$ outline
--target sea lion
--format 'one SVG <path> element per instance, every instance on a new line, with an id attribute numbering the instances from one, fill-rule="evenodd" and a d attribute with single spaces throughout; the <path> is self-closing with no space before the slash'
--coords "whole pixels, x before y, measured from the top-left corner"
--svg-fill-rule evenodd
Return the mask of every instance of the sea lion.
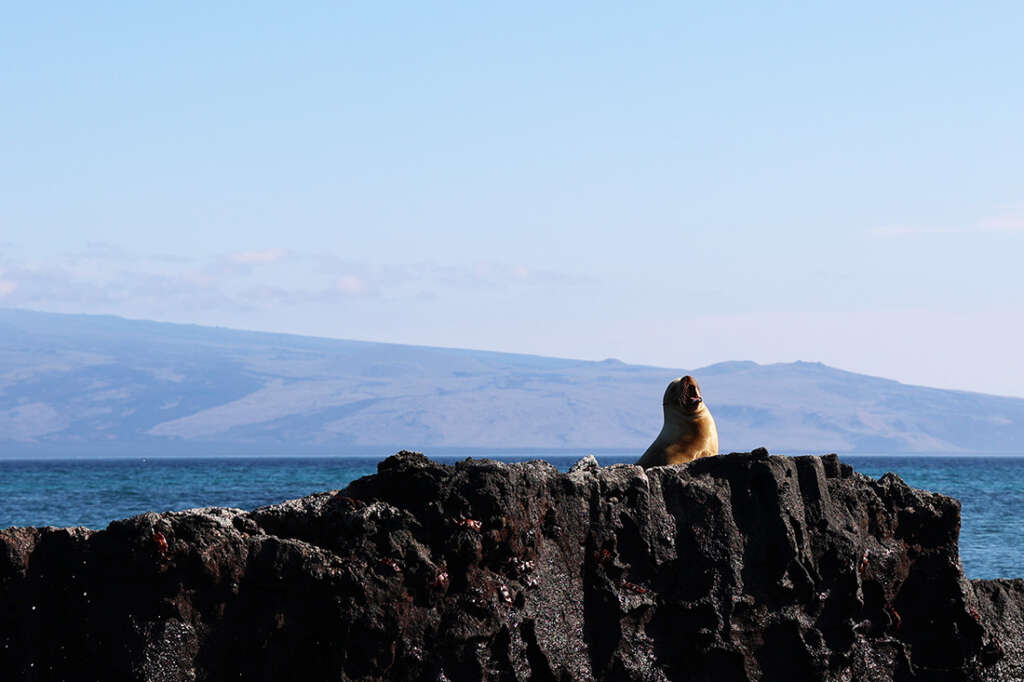
<path id="1" fill-rule="evenodd" d="M 697 382 L 692 376 L 684 376 L 669 383 L 663 398 L 664 424 L 660 433 L 636 464 L 645 468 L 664 465 L 685 463 L 701 457 L 718 455 L 718 435 L 714 420 L 704 401 Z"/>

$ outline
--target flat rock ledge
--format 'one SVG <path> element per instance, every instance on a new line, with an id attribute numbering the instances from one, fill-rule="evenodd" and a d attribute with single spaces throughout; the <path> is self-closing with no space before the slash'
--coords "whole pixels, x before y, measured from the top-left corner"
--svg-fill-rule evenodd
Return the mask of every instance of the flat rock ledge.
<path id="1" fill-rule="evenodd" d="M 404 450 L 380 463 L 377 472 L 342 489 L 250 511 L 214 508 L 144 515 L 111 523 L 106 529 L 10 528 L 0 532 L 0 668 L 4 680 L 557 680 L 684 680 L 745 681 L 1024 680 L 1024 581 L 968 581 L 958 556 L 960 505 L 955 499 L 911 488 L 893 473 L 876 480 L 856 473 L 835 456 L 773 457 L 763 450 L 702 459 L 679 467 L 600 466 L 588 457 L 564 475 L 543 461 L 511 464 L 471 459 L 449 467 Z"/>

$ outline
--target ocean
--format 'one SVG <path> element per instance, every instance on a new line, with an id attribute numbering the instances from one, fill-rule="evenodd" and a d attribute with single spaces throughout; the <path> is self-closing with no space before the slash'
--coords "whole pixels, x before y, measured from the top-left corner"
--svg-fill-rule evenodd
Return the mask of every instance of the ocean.
<path id="1" fill-rule="evenodd" d="M 0 460 L 0 529 L 12 526 L 83 526 L 100 529 L 112 521 L 148 511 L 160 512 L 207 506 L 223 506 L 249 509 L 326 490 L 342 488 L 356 478 L 376 472 L 377 457 L 259 457 L 181 458 L 156 458 Z M 956 497 L 962 502 L 961 557 L 969 578 L 1024 577 L 1024 457 L 940 456 L 844 456 L 840 458 L 861 473 L 875 478 L 894 471 L 910 485 Z M 503 461 L 544 459 L 565 472 L 581 455 L 535 454 L 491 457 Z M 636 453 L 597 456 L 601 465 L 635 461 Z M 465 458 L 461 456 L 433 456 L 436 460 L 451 463 Z"/>

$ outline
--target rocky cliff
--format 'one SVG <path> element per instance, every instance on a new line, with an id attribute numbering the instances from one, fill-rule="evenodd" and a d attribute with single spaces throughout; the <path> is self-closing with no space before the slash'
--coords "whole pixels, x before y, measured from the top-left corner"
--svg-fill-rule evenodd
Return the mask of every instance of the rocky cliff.
<path id="1" fill-rule="evenodd" d="M 624 464 L 601 469 L 590 457 L 564 475 L 544 462 L 509 464 L 470 460 L 448 467 L 407 451 L 381 462 L 377 473 L 338 490 L 248 512 L 214 508 L 146 515 L 111 523 L 107 529 L 11 528 L 0 532 L 0 669 L 9 680 L 674 680 L 1024 680 L 1024 581 L 967 581 L 958 558 L 959 505 L 955 499 L 910 488 L 891 473 L 877 481 L 856 473 L 833 456 L 775 457 L 762 450 L 647 470 Z"/>

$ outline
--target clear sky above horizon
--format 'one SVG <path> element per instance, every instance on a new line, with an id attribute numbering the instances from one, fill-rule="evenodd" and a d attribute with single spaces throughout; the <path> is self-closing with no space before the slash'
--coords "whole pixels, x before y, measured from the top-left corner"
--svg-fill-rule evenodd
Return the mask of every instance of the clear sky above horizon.
<path id="1" fill-rule="evenodd" d="M 177 3 L 161 6 L 59 3 L 8 5 L 0 22 L 0 306 L 91 313 L 335 337 L 510 351 L 681 367 L 738 359 L 766 362 L 807 360 L 918 384 L 1024 396 L 1024 274 L 1024 87 L 1024 3 L 787 3 L 517 3 L 504 7 L 466 3 Z"/>

